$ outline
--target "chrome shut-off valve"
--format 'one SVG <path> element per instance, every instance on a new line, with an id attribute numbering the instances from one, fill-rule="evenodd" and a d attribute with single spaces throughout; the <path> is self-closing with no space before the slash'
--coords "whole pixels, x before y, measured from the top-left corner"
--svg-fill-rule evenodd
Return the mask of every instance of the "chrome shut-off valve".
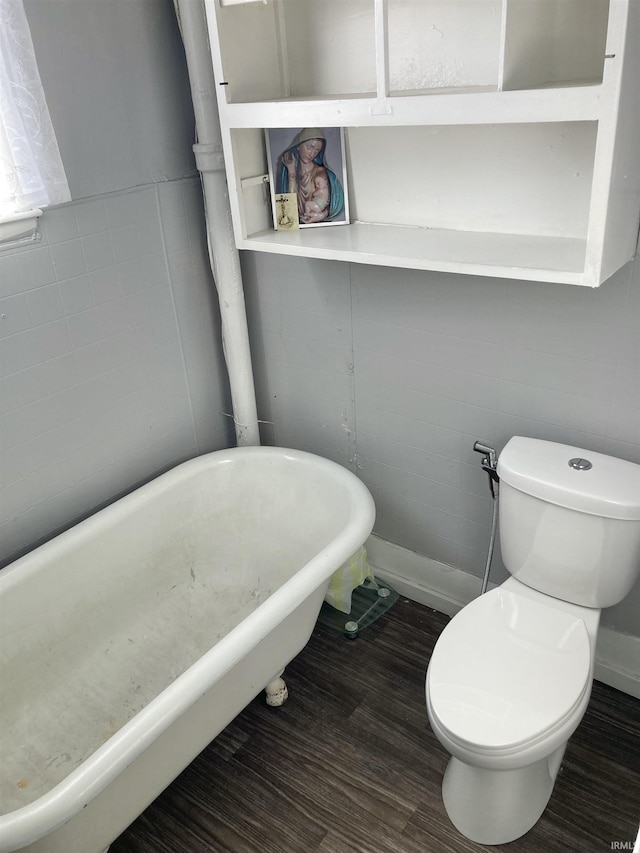
<path id="1" fill-rule="evenodd" d="M 494 484 L 499 483 L 499 477 L 497 473 L 497 455 L 495 449 L 484 443 L 479 441 L 474 441 L 473 450 L 482 454 L 481 465 L 482 469 L 489 475 L 489 483 L 492 496 L 495 498 L 495 491 Z"/>

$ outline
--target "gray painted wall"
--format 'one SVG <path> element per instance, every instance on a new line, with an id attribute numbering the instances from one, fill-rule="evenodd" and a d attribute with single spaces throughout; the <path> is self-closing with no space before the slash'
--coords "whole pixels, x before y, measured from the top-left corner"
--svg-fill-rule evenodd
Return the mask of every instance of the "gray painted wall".
<path id="1" fill-rule="evenodd" d="M 24 0 L 41 76 L 70 187 L 73 200 L 196 174 L 191 147 L 194 140 L 194 121 L 184 54 L 171 0 Z"/>
<path id="2" fill-rule="evenodd" d="M 203 452 L 234 444 L 227 376 L 221 349 L 218 307 L 206 253 L 202 197 L 191 151 L 194 124 L 184 58 L 172 4 L 164 0 L 26 0 L 41 73 L 74 200 L 71 204 L 44 211 L 40 243 L 24 249 L 0 252 L 0 564 L 178 462 Z"/>
<path id="3" fill-rule="evenodd" d="M 628 264 L 599 289 L 412 271 L 244 253 L 243 263 L 259 404 L 265 442 L 300 447 L 332 458 L 356 471 L 373 492 L 377 509 L 376 533 L 388 540 L 481 578 L 486 560 L 492 507 L 486 478 L 471 445 L 480 438 L 500 449 L 511 435 L 519 434 L 554 440 L 640 462 L 640 258 Z M 640 583 L 623 603 L 605 612 L 602 623 L 623 632 L 640 636 Z M 499 581 L 507 576 L 497 552 L 491 579 Z"/>

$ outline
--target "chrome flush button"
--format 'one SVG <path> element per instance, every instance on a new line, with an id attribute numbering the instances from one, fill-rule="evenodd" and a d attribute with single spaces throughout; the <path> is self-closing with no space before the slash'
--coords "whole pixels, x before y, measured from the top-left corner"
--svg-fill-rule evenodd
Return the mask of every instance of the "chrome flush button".
<path id="1" fill-rule="evenodd" d="M 584 458 L 577 457 L 570 459 L 568 463 L 570 467 L 576 470 L 588 470 L 592 468 L 592 463 L 588 460 Z"/>

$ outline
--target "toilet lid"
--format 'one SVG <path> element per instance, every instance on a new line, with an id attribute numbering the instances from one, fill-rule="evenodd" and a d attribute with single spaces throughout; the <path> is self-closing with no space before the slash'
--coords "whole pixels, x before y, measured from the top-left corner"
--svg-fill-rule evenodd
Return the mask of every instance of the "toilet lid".
<path id="1" fill-rule="evenodd" d="M 507 749 L 534 740 L 558 726 L 570 713 L 582 697 L 588 685 L 590 673 L 590 651 L 588 635 L 583 621 L 570 613 L 537 602 L 499 587 L 478 598 L 458 613 L 440 635 L 429 665 L 428 688 L 431 707 L 441 725 L 458 741 L 487 750 Z"/>

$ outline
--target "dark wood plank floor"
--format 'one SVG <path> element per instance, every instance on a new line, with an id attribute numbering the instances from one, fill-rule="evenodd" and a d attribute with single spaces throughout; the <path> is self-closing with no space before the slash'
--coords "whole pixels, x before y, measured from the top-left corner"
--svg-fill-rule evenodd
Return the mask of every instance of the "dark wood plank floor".
<path id="1" fill-rule="evenodd" d="M 353 641 L 318 626 L 308 646 L 286 670 L 290 699 L 281 709 L 269 709 L 259 696 L 192 764 L 112 846 L 111 853 L 474 853 L 496 849 L 467 841 L 450 825 L 441 800 L 441 781 L 448 757 L 431 732 L 425 711 L 424 676 L 431 650 L 448 617 L 401 598 L 388 614 Z M 613 842 L 634 842 L 640 817 L 640 701 L 596 682 L 589 709 L 569 745 L 552 797 L 544 816 L 526 836 L 499 849 L 513 853 L 601 853 L 615 848 Z"/>

